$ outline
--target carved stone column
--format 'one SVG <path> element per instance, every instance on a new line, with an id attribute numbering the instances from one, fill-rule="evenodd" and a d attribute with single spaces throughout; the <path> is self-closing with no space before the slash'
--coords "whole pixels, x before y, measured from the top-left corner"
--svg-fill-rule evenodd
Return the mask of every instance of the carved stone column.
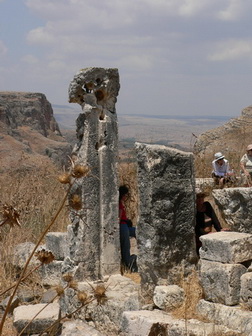
<path id="1" fill-rule="evenodd" d="M 73 152 L 76 157 L 76 163 L 87 165 L 91 168 L 90 176 L 78 180 L 71 193 L 79 195 L 82 200 L 82 210 L 71 212 L 72 224 L 68 230 L 70 257 L 77 265 L 76 278 L 80 280 L 89 278 L 96 279 L 108 274 L 119 271 L 120 259 L 118 212 L 118 131 L 117 118 L 115 105 L 120 87 L 118 69 L 89 68 L 79 71 L 69 85 L 69 102 L 77 103 L 81 105 L 83 111 L 77 119 L 77 136 L 78 140 Z"/>

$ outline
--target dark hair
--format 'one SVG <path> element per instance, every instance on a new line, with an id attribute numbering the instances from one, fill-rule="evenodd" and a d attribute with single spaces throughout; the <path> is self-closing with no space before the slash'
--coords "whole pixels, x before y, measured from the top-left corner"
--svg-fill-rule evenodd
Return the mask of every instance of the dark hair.
<path id="1" fill-rule="evenodd" d="M 123 185 L 119 187 L 119 200 L 121 200 L 124 195 L 128 194 L 129 190 L 129 188 L 125 185 Z"/>

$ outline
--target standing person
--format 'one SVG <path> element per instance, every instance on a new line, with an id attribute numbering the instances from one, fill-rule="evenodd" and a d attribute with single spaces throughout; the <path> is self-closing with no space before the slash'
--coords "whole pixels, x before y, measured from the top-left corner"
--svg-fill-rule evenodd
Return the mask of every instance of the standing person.
<path id="1" fill-rule="evenodd" d="M 136 239 L 135 227 L 132 226 L 132 224 L 131 220 L 127 218 L 127 216 L 124 202 L 127 197 L 129 193 L 129 190 L 127 186 L 123 185 L 119 187 L 119 212 L 120 232 L 120 236 L 121 256 L 122 264 L 132 271 L 133 272 L 137 272 L 138 270 L 136 262 L 136 255 L 131 255 L 130 252 L 130 237 L 135 237 Z"/>
<path id="2" fill-rule="evenodd" d="M 220 152 L 216 152 L 214 156 L 214 161 L 213 159 L 212 164 L 213 170 L 212 175 L 214 178 L 216 184 L 219 185 L 220 188 L 223 188 L 225 183 L 229 180 L 231 175 L 232 175 L 232 170 L 231 172 L 228 160 L 226 160 L 224 155 Z"/>
<path id="3" fill-rule="evenodd" d="M 230 230 L 226 228 L 222 228 L 222 227 L 214 210 L 210 202 L 206 201 L 205 200 L 206 194 L 203 192 L 200 191 L 196 192 L 196 224 L 195 229 L 197 254 L 199 251 L 199 249 L 201 245 L 199 238 L 201 235 L 204 235 L 212 232 L 213 227 L 217 232 L 222 231 L 228 231 Z"/>
<path id="4" fill-rule="evenodd" d="M 251 186 L 252 168 L 252 144 L 251 144 L 247 146 L 247 148 L 246 152 L 242 157 L 240 161 L 240 165 L 241 169 L 245 176 L 247 180 L 247 184 L 250 186 Z"/>

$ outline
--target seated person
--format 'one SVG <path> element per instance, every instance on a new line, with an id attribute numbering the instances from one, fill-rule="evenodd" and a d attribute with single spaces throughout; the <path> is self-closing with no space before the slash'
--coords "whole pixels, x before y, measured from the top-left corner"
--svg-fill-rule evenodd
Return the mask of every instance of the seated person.
<path id="1" fill-rule="evenodd" d="M 120 232 L 120 237 L 121 257 L 122 265 L 124 266 L 133 272 L 137 272 L 138 270 L 137 264 L 136 261 L 136 255 L 131 255 L 130 252 L 130 237 L 136 237 L 135 227 L 132 226 L 132 222 L 127 218 L 125 205 L 124 202 L 129 193 L 129 190 L 127 186 L 123 185 L 119 187 L 119 210 Z"/>
<path id="2" fill-rule="evenodd" d="M 216 184 L 219 185 L 220 188 L 223 188 L 225 183 L 230 180 L 230 176 L 232 175 L 232 170 L 231 172 L 228 160 L 225 159 L 224 155 L 220 152 L 214 154 L 215 159 L 212 161 L 212 165 L 213 169 L 212 175 L 214 179 Z"/>
<path id="3" fill-rule="evenodd" d="M 198 191 L 196 193 L 196 224 L 195 229 L 197 254 L 199 251 L 200 246 L 201 248 L 201 243 L 199 239 L 200 235 L 204 235 L 212 232 L 213 227 L 217 232 L 222 231 L 229 231 L 229 229 L 223 229 L 213 208 L 209 201 L 205 201 L 206 194 L 204 192 Z"/>
<path id="4" fill-rule="evenodd" d="M 245 154 L 242 157 L 240 161 L 240 165 L 242 172 L 245 176 L 247 181 L 248 186 L 251 186 L 252 168 L 252 144 L 251 144 L 247 146 L 247 150 Z"/>

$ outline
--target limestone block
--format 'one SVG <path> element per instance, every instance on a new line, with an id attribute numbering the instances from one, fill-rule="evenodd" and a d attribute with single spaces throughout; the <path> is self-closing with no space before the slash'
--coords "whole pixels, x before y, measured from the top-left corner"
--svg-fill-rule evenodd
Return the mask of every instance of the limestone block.
<path id="1" fill-rule="evenodd" d="M 232 263 L 230 264 L 241 263 L 252 259 L 252 234 L 233 232 L 216 232 L 199 237 L 203 245 L 200 249 L 200 258 L 203 259 L 225 263 Z"/>
<path id="2" fill-rule="evenodd" d="M 220 324 L 234 330 L 237 330 L 242 333 L 245 333 L 246 336 L 252 336 L 252 312 L 243 310 L 238 306 L 233 307 L 207 301 L 203 300 L 200 300 L 197 306 L 197 310 L 198 314 L 207 319 L 217 324 Z"/>
<path id="3" fill-rule="evenodd" d="M 97 330 L 91 326 L 90 326 L 86 323 L 80 320 L 75 320 L 73 321 L 68 321 L 63 323 L 62 325 L 62 329 L 61 336 L 85 336 L 83 335 L 90 336 L 105 336 L 106 334 L 101 333 Z"/>
<path id="4" fill-rule="evenodd" d="M 12 265 L 18 268 L 23 268 L 30 255 L 33 250 L 35 246 L 35 244 L 30 242 L 26 242 L 16 245 L 14 248 L 14 252 L 13 257 L 11 261 Z M 34 266 L 39 264 L 40 262 L 33 256 L 29 264 Z M 40 248 L 39 246 L 38 250 Z"/>
<path id="5" fill-rule="evenodd" d="M 26 329 L 25 333 L 30 334 L 41 333 L 45 329 L 50 326 L 54 323 L 59 320 L 60 316 L 60 309 L 58 303 L 52 303 L 48 305 L 44 304 L 29 305 L 21 306 L 17 307 L 14 311 L 14 325 L 19 333 L 31 320 L 35 315 L 37 315 L 31 323 Z"/>
<path id="6" fill-rule="evenodd" d="M 216 203 L 223 215 L 225 220 L 230 228 L 235 231 L 239 232 L 248 233 L 252 233 L 252 228 L 251 224 L 252 220 L 252 213 L 250 210 L 252 206 L 252 200 L 251 196 L 252 188 L 225 188 L 223 189 L 219 189 L 213 190 L 213 196 Z"/>
<path id="7" fill-rule="evenodd" d="M 184 298 L 184 290 L 178 286 L 176 285 L 171 285 L 169 286 L 156 286 L 154 290 L 154 294 L 153 299 L 154 302 L 157 307 L 166 311 L 170 311 L 181 306 L 183 304 Z"/>
<path id="8" fill-rule="evenodd" d="M 247 271 L 246 267 L 240 264 L 224 264 L 222 263 L 204 260 L 200 260 L 200 281 L 203 288 L 204 294 L 206 300 L 218 303 L 229 305 L 235 305 L 239 303 L 240 297 L 240 279 L 243 274 Z"/>
<path id="9" fill-rule="evenodd" d="M 219 325 L 212 323 L 206 323 L 192 319 L 182 320 L 174 319 L 171 315 L 160 310 L 148 311 L 140 310 L 142 311 L 125 312 L 123 313 L 121 325 L 121 336 L 144 336 L 148 335 L 150 336 L 155 335 L 178 336 L 186 336 L 190 335 L 197 336 L 208 336 L 212 336 L 218 333 L 218 335 L 237 336 L 242 334 L 236 330 L 232 330 L 224 326 Z"/>
<path id="10" fill-rule="evenodd" d="M 54 261 L 49 264 L 47 264 L 43 265 L 40 269 L 40 274 L 42 278 L 42 284 L 45 286 L 58 286 L 61 280 L 61 270 L 63 262 L 61 261 Z"/>
<path id="11" fill-rule="evenodd" d="M 138 247 L 138 259 L 143 295 L 146 299 L 144 303 L 152 299 L 154 289 L 160 278 L 166 279 L 168 284 L 178 284 L 181 279 L 179 279 L 191 266 L 196 256 L 195 240 L 194 235 L 195 203 L 195 193 L 194 195 L 195 182 L 193 168 L 193 154 L 164 146 L 158 145 L 152 145 L 136 143 L 135 147 L 137 153 L 138 175 L 138 182 L 140 206 L 140 210 L 139 219 L 137 227 Z"/>
<path id="12" fill-rule="evenodd" d="M 241 277 L 241 284 L 240 299 L 240 303 L 246 308 L 252 310 L 252 272 L 250 272 L 243 274 Z"/>
<path id="13" fill-rule="evenodd" d="M 55 258 L 55 260 L 63 260 L 67 254 L 67 233 L 55 232 L 50 232 L 46 234 L 45 239 L 46 246 L 53 254 Z"/>

